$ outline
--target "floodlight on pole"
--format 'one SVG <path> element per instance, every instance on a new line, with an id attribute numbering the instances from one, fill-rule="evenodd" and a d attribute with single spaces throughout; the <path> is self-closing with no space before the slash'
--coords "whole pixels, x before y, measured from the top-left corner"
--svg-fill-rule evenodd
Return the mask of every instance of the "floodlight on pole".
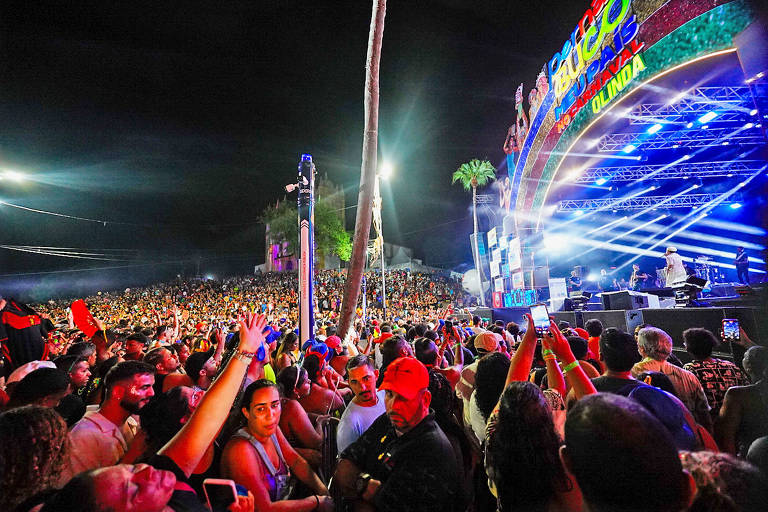
<path id="1" fill-rule="evenodd" d="M 393 168 L 392 163 L 384 161 L 379 168 L 378 172 L 378 176 L 383 179 L 389 179 L 393 173 Z"/>

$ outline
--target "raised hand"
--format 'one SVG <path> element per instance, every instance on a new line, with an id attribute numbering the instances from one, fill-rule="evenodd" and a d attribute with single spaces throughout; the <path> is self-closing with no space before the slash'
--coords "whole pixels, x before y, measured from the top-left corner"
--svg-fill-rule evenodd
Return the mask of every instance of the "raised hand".
<path id="1" fill-rule="evenodd" d="M 550 328 L 548 332 L 544 332 L 542 339 L 543 347 L 552 350 L 560 361 L 568 363 L 573 361 L 575 358 L 568 342 L 557 326 L 554 320 L 550 319 Z"/>
<path id="2" fill-rule="evenodd" d="M 525 314 L 527 322 L 527 327 L 523 337 L 522 342 L 527 344 L 531 343 L 535 343 L 537 336 L 535 328 L 534 323 L 530 314 Z"/>
<path id="3" fill-rule="evenodd" d="M 247 313 L 239 322 L 240 327 L 239 332 L 240 339 L 239 350 L 243 352 L 256 353 L 261 346 L 265 343 L 265 339 L 263 331 L 268 319 L 263 315 L 255 315 L 251 313 Z"/>

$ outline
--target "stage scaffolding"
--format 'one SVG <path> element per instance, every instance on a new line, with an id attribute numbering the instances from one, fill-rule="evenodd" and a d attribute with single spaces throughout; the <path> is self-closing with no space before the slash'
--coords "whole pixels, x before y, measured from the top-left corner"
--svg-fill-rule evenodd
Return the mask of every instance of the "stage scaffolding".
<path id="1" fill-rule="evenodd" d="M 724 199 L 721 193 L 706 193 L 704 194 L 691 194 L 676 196 L 672 195 L 642 196 L 630 198 L 609 198 L 574 200 L 564 200 L 559 202 L 557 210 L 561 212 L 575 211 L 608 210 L 652 210 L 658 206 L 665 209 L 676 208 L 696 208 L 715 202 L 719 205 L 725 205 L 740 202 L 736 194 Z"/>

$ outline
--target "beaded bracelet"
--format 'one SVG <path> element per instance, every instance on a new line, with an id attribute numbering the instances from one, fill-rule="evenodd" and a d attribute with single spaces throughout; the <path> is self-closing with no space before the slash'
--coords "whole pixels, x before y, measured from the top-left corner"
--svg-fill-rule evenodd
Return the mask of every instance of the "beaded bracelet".
<path id="1" fill-rule="evenodd" d="M 562 372 L 566 373 L 574 369 L 579 366 L 579 363 L 577 359 L 569 364 L 564 367 L 563 366 Z"/>
<path id="2" fill-rule="evenodd" d="M 550 349 L 544 349 L 542 352 L 543 357 L 544 356 L 549 355 L 554 355 L 554 352 Z"/>

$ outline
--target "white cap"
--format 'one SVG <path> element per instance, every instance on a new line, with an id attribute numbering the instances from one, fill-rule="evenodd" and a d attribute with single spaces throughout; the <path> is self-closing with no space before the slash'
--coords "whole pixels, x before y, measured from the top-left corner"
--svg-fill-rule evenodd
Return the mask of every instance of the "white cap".
<path id="1" fill-rule="evenodd" d="M 677 248 L 673 246 L 669 246 L 668 248 L 667 246 L 666 252 L 670 253 L 675 252 L 677 252 Z"/>
<path id="2" fill-rule="evenodd" d="M 28 374 L 40 368 L 56 368 L 56 365 L 51 361 L 31 361 L 15 369 L 10 375 L 7 381 L 7 384 L 14 382 L 20 381 Z"/>

